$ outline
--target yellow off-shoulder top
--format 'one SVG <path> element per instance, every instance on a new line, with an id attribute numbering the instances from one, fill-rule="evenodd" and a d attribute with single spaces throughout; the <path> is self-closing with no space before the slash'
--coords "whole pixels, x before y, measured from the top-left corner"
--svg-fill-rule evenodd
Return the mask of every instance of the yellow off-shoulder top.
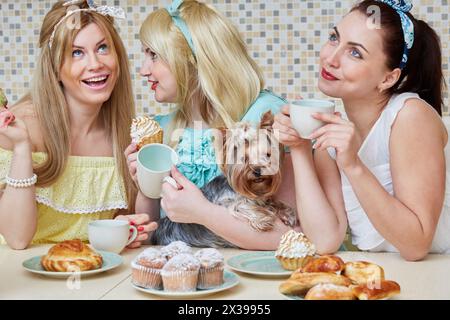
<path id="1" fill-rule="evenodd" d="M 37 230 L 32 242 L 33 244 L 44 243 L 54 243 L 77 238 L 87 242 L 88 238 L 87 226 L 90 221 L 102 219 L 112 219 L 119 209 L 127 209 L 126 194 L 123 181 L 120 177 L 113 157 L 92 157 L 70 156 L 65 171 L 55 183 L 49 187 L 42 188 L 36 187 L 36 198 L 38 213 L 38 220 Z M 0 147 L 0 177 L 1 191 L 5 187 L 4 179 L 9 173 L 12 155 L 12 151 L 5 150 Z M 40 163 L 45 160 L 47 154 L 40 152 L 32 153 L 33 162 Z M 0 245 L 6 242 L 0 234 Z M 20 215 L 20 212 L 11 212 L 10 214 Z"/>

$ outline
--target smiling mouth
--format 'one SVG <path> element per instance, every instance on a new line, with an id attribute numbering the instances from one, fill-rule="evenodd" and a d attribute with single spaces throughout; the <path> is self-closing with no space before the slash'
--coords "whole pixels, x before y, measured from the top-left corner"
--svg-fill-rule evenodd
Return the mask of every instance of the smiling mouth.
<path id="1" fill-rule="evenodd" d="M 104 75 L 106 76 L 101 76 L 92 78 L 85 80 L 83 80 L 81 81 L 90 87 L 95 88 L 103 86 L 107 81 L 109 79 L 109 75 Z"/>
<path id="2" fill-rule="evenodd" d="M 340 79 L 337 78 L 333 75 L 327 71 L 323 67 L 321 74 L 324 79 L 333 81 L 338 80 Z"/>
<path id="3" fill-rule="evenodd" d="M 149 80 L 149 83 L 151 83 L 151 88 L 152 90 L 156 90 L 157 86 L 159 83 L 158 81 L 153 81 Z"/>

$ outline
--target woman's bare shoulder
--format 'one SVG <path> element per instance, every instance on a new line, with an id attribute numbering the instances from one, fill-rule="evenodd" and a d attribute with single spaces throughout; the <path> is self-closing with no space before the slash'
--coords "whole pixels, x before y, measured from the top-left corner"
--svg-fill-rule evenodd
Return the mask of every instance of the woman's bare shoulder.
<path id="1" fill-rule="evenodd" d="M 393 125 L 393 129 L 401 128 L 405 129 L 404 131 L 408 136 L 413 132 L 428 136 L 430 138 L 440 139 L 445 144 L 447 140 L 447 131 L 442 119 L 434 109 L 426 102 L 420 99 L 408 99 L 405 103 L 405 105 L 399 113 Z"/>

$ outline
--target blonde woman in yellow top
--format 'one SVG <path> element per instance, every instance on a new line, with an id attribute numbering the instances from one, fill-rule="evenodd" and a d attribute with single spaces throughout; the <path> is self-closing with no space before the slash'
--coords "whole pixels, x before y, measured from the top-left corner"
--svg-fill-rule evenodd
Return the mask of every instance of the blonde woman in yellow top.
<path id="1" fill-rule="evenodd" d="M 75 238 L 87 240 L 87 226 L 90 221 L 98 219 L 126 219 L 138 226 L 140 234 L 131 247 L 138 247 L 156 226 L 145 214 L 133 214 L 136 195 L 136 189 L 128 173 L 123 151 L 130 142 L 129 126 L 134 115 L 134 108 L 127 56 L 124 46 L 114 26 L 114 17 L 120 17 L 123 12 L 118 8 L 98 7 L 90 1 L 61 1 L 55 4 L 45 18 L 40 32 L 39 45 L 41 51 L 30 93 L 21 99 L 11 110 L 17 119 L 8 126 L 0 129 L 0 243 L 7 243 L 12 249 L 24 249 L 31 243 L 52 243 Z"/>

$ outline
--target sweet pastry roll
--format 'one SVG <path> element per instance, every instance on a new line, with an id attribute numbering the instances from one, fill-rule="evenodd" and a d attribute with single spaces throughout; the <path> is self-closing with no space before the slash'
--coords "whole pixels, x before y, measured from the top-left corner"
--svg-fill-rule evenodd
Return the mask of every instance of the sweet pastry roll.
<path id="1" fill-rule="evenodd" d="M 342 286 L 348 286 L 352 285 L 351 280 L 341 275 L 338 275 L 334 273 L 317 272 L 309 273 L 303 273 L 299 272 L 291 275 L 291 277 L 287 280 L 282 283 L 279 288 L 280 292 L 287 295 L 301 295 L 305 294 L 308 290 L 315 286 L 319 284 L 332 284 Z"/>
<path id="2" fill-rule="evenodd" d="M 364 284 L 372 282 L 376 282 L 385 279 L 384 274 L 384 269 L 380 266 L 373 263 L 368 262 L 364 261 L 358 261 L 354 262 L 347 262 L 343 271 L 342 274 L 349 278 L 356 284 Z"/>
<path id="3" fill-rule="evenodd" d="M 373 283 L 363 284 L 355 286 L 352 286 L 352 290 L 354 295 L 360 300 L 375 300 L 386 299 L 394 296 L 400 294 L 400 288 L 399 284 L 394 281 L 382 280 L 377 283 Z"/>
<path id="4" fill-rule="evenodd" d="M 351 288 L 350 287 L 332 284 L 327 283 L 325 284 L 319 284 L 311 288 L 307 293 L 304 300 L 355 300 L 356 298 Z"/>
<path id="5" fill-rule="evenodd" d="M 325 272 L 340 273 L 344 268 L 345 264 L 341 258 L 337 256 L 333 255 L 324 255 L 326 256 L 315 257 L 306 263 L 300 270 L 300 272 Z"/>
<path id="6" fill-rule="evenodd" d="M 41 258 L 41 263 L 44 269 L 48 271 L 60 272 L 83 271 L 91 270 L 101 268 L 103 261 L 102 256 L 93 250 L 89 245 L 85 244 L 79 239 L 67 240 L 53 246 L 49 250 L 47 254 Z"/>

